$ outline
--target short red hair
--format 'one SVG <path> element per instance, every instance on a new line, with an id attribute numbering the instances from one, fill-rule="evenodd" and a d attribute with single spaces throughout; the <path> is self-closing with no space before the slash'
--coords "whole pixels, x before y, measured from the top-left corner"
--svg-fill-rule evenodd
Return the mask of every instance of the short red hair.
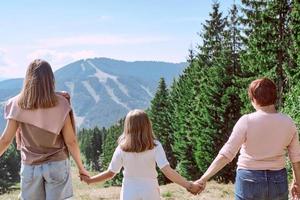
<path id="1" fill-rule="evenodd" d="M 267 78 L 260 78 L 262 79 L 253 80 L 249 86 L 248 91 L 249 99 L 250 97 L 251 101 L 255 100 L 258 105 L 261 106 L 266 106 L 270 105 L 275 104 L 277 97 L 277 92 L 275 83 L 271 80 Z"/>

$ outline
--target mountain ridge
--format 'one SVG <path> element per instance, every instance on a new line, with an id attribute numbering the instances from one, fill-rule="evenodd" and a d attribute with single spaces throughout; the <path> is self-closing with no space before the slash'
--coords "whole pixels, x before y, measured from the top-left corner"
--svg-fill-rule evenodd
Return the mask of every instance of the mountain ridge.
<path id="1" fill-rule="evenodd" d="M 132 62 L 100 57 L 96 58 L 82 59 L 69 64 L 59 69 L 54 72 L 56 80 L 56 91 L 64 90 L 70 93 L 76 119 L 77 126 L 82 128 L 85 127 L 102 126 L 107 127 L 111 125 L 121 118 L 125 116 L 128 111 L 135 108 L 145 109 L 149 106 L 150 102 L 153 97 L 160 77 L 164 77 L 169 84 L 180 74 L 187 63 L 173 63 L 154 61 L 134 61 Z M 22 86 L 23 78 L 5 80 L 0 82 L 0 99 L 2 107 L 7 99 L 19 93 Z M 5 123 L 4 120 L 0 122 L 0 127 L 4 128 Z"/>

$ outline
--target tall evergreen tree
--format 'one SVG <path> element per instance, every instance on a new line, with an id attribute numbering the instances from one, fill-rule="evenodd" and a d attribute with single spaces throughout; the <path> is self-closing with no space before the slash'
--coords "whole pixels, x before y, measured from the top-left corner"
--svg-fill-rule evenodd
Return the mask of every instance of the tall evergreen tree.
<path id="1" fill-rule="evenodd" d="M 98 127 L 96 127 L 92 129 L 82 129 L 79 133 L 78 135 L 79 139 L 80 149 L 83 154 L 84 155 L 86 164 L 90 167 L 91 170 L 95 170 L 99 171 L 101 170 L 101 166 L 99 162 L 99 158 L 102 152 L 103 151 L 102 146 L 106 132 L 106 129 L 104 128 L 100 130 Z"/>
<path id="2" fill-rule="evenodd" d="M 246 51 L 243 55 L 241 61 L 244 73 L 248 75 L 248 76 L 245 80 L 248 85 L 253 79 L 264 76 L 269 77 L 275 81 L 278 89 L 278 95 L 277 104 L 279 108 L 283 105 L 285 92 L 287 91 L 289 86 L 288 83 L 291 78 L 289 74 L 292 69 L 295 68 L 293 58 L 289 55 L 289 50 L 292 45 L 291 31 L 289 26 L 290 20 L 291 0 L 276 0 L 272 1 L 256 0 L 242 0 L 244 17 L 245 37 Z M 245 104 L 249 99 L 244 98 Z"/>
<path id="3" fill-rule="evenodd" d="M 193 101 L 195 94 L 193 87 L 198 84 L 194 83 L 200 80 L 196 78 L 196 75 L 199 67 L 195 61 L 194 53 L 191 48 L 188 60 L 189 65 L 184 71 L 182 75 L 177 80 L 173 82 L 171 89 L 170 96 L 170 103 L 171 127 L 174 140 L 173 147 L 173 151 L 177 161 L 177 168 L 180 173 L 187 178 L 191 179 L 199 176 L 199 170 L 193 153 L 195 150 L 195 143 L 194 138 L 192 134 L 192 121 L 190 120 L 190 116 L 194 108 Z"/>
<path id="4" fill-rule="evenodd" d="M 218 85 L 222 83 L 219 79 L 223 74 L 219 73 L 216 63 L 221 56 L 223 36 L 226 23 L 226 19 L 222 17 L 222 14 L 219 9 L 219 3 L 215 2 L 212 6 L 213 10 L 210 14 L 210 18 L 203 26 L 203 31 L 200 35 L 203 40 L 203 44 L 198 46 L 199 52 L 195 57 L 191 51 L 188 59 L 189 65 L 185 70 L 183 74 L 172 88 L 171 95 L 173 115 L 172 120 L 172 126 L 174 134 L 174 150 L 178 163 L 178 167 L 181 173 L 189 178 L 195 178 L 205 171 L 212 161 L 215 151 L 214 142 L 216 131 L 220 130 L 221 119 L 220 114 L 222 88 Z"/>
<path id="5" fill-rule="evenodd" d="M 103 135 L 104 133 L 96 126 L 92 131 L 91 143 L 90 145 L 93 149 L 93 151 L 91 151 L 91 161 L 92 169 L 99 171 L 101 170 L 101 167 L 99 163 L 99 158 L 103 150 L 102 151 Z"/>
<path id="6" fill-rule="evenodd" d="M 103 152 L 100 158 L 100 161 L 104 170 L 107 169 L 110 163 L 114 152 L 118 145 L 117 141 L 118 141 L 119 136 L 122 134 L 123 130 L 124 123 L 124 119 L 123 119 L 121 120 L 120 120 L 114 125 L 110 127 L 107 131 L 103 145 Z M 111 185 L 121 185 L 122 183 L 122 177 L 123 177 L 122 173 L 119 173 L 118 175 L 111 180 L 106 183 L 106 185 L 110 186 Z"/>
<path id="7" fill-rule="evenodd" d="M 215 2 L 212 6 L 212 11 L 210 14 L 210 18 L 203 26 L 203 31 L 200 35 L 203 40 L 203 44 L 198 46 L 199 52 L 197 56 L 197 65 L 202 67 L 197 67 L 197 78 L 200 82 L 193 87 L 195 95 L 193 102 L 194 107 L 190 116 L 189 121 L 191 121 L 191 134 L 194 139 L 196 147 L 194 152 L 194 156 L 200 171 L 202 174 L 207 169 L 216 154 L 215 143 L 216 135 L 220 136 L 220 132 L 222 128 L 223 119 L 222 100 L 222 95 L 224 92 L 224 88 L 222 87 L 224 74 L 222 70 L 225 66 L 218 66 L 222 55 L 223 46 L 222 42 L 224 39 L 224 32 L 226 24 L 226 18 L 223 17 L 219 7 L 219 3 Z"/>
<path id="8" fill-rule="evenodd" d="M 294 0 L 293 2 L 292 0 L 292 4 L 291 8 L 292 8 L 291 14 L 290 27 L 291 31 L 292 39 L 293 44 L 291 49 L 290 50 L 290 54 L 296 63 L 293 63 L 294 68 L 292 68 L 292 72 L 290 76 L 293 78 L 292 83 L 293 84 L 297 84 L 300 77 L 300 69 L 299 71 L 300 63 L 300 2 L 296 0 Z"/>
<path id="9" fill-rule="evenodd" d="M 300 125 L 300 103 L 299 105 L 300 99 L 300 84 L 299 80 L 300 76 L 300 26 L 300 2 L 296 0 L 294 0 L 292 4 L 291 22 L 290 26 L 292 31 L 293 44 L 292 48 L 290 52 L 296 62 L 297 66 L 294 71 L 293 76 L 293 85 L 291 89 L 287 95 L 283 110 L 283 112 L 284 112 L 290 115 L 296 123 L 299 129 Z"/>
<path id="10" fill-rule="evenodd" d="M 166 153 L 167 158 L 172 168 L 176 167 L 176 161 L 172 148 L 173 141 L 172 138 L 171 126 L 171 122 L 170 118 L 171 118 L 169 111 L 170 109 L 169 92 L 166 85 L 164 78 L 160 78 L 159 85 L 157 90 L 155 96 L 151 102 L 151 104 L 149 112 L 149 116 L 152 122 L 153 130 L 158 140 L 161 142 L 164 149 Z M 165 184 L 170 182 L 168 179 L 160 174 L 159 179 L 162 184 Z"/>
<path id="11" fill-rule="evenodd" d="M 239 92 L 240 88 L 238 73 L 240 70 L 240 64 L 239 57 L 242 47 L 241 35 L 239 29 L 238 10 L 236 5 L 234 4 L 231 9 L 228 18 L 228 22 L 225 29 L 223 35 L 222 48 L 220 56 L 217 61 L 213 67 L 215 72 L 215 76 L 213 77 L 218 77 L 218 80 L 214 80 L 221 102 L 219 109 L 213 111 L 219 116 L 220 120 L 212 121 L 212 123 L 220 123 L 215 131 L 214 137 L 213 142 L 214 140 L 214 156 L 218 153 L 220 149 L 228 139 L 232 131 L 234 125 L 241 115 L 242 102 L 239 96 Z M 230 163 L 219 172 L 216 177 L 217 180 L 223 182 L 234 182 L 235 178 L 236 164 L 236 159 Z"/>

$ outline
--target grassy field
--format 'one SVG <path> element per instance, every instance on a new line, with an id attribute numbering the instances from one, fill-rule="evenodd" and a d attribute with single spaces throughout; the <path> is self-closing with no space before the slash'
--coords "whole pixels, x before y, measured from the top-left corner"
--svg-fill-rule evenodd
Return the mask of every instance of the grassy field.
<path id="1" fill-rule="evenodd" d="M 171 184 L 159 187 L 161 188 L 161 195 L 163 200 L 228 200 L 233 199 L 233 185 L 231 184 L 226 185 L 214 183 L 213 181 L 208 183 L 205 191 L 201 194 L 197 196 L 194 196 L 185 191 L 186 190 L 175 184 Z M 120 192 L 121 187 L 115 187 L 103 188 L 102 184 L 91 185 L 87 185 L 81 182 L 77 176 L 76 172 L 77 171 L 73 170 L 73 184 L 74 190 L 75 200 L 118 200 Z M 0 196 L 0 200 L 14 200 L 18 199 L 19 189 L 17 185 L 11 192 Z"/>

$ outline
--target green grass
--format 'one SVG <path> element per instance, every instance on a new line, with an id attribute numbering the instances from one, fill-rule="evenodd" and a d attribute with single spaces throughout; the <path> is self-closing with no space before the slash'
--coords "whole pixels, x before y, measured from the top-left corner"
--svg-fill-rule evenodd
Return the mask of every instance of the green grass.
<path id="1" fill-rule="evenodd" d="M 167 198 L 168 198 L 172 197 L 172 193 L 169 191 L 162 193 L 162 197 Z"/>

